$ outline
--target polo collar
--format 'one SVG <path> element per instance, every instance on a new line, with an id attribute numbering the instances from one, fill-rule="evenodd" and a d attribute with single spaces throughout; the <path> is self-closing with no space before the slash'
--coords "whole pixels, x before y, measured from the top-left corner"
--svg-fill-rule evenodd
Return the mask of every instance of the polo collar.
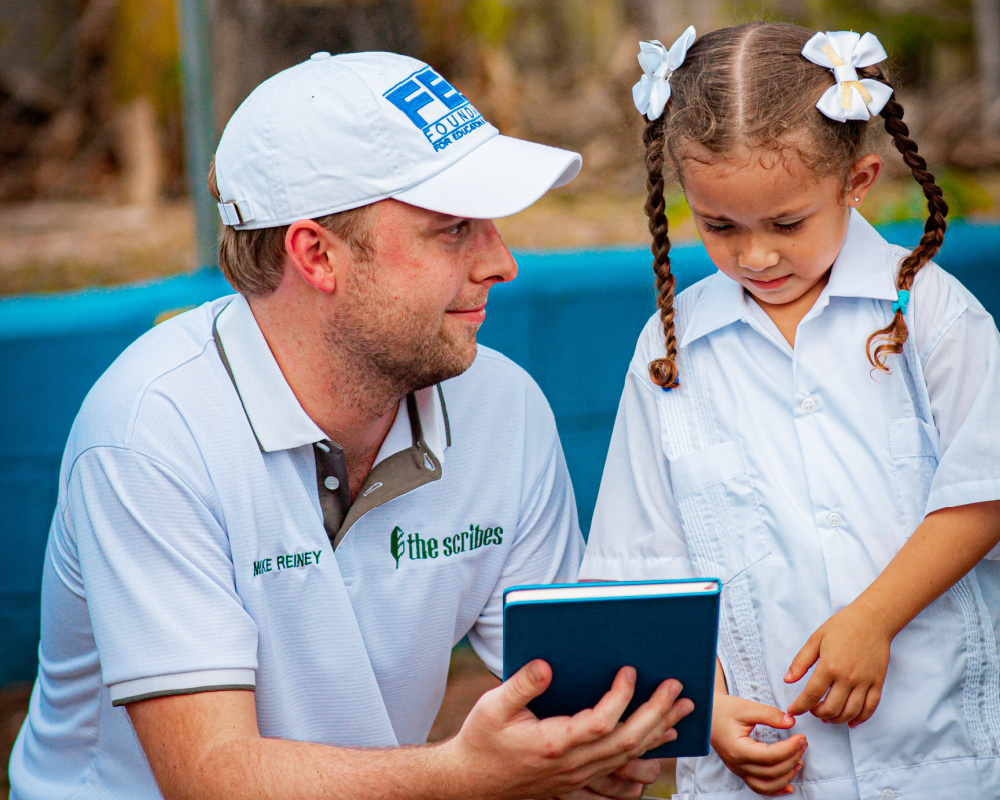
<path id="1" fill-rule="evenodd" d="M 216 317 L 213 333 L 219 353 L 239 396 L 249 423 L 262 453 L 286 450 L 327 440 L 327 436 L 304 411 L 284 377 L 262 333 L 244 296 L 238 294 Z M 394 421 L 376 457 L 376 464 L 394 454 L 409 448 L 420 438 L 439 462 L 443 464 L 445 450 L 451 443 L 446 409 L 440 385 L 414 392 L 416 419 L 411 419 L 405 396 L 401 401 Z"/>
<path id="2" fill-rule="evenodd" d="M 897 294 L 895 283 L 896 257 L 893 248 L 857 210 L 852 207 L 845 241 L 833 265 L 829 281 L 808 316 L 816 316 L 828 303 L 830 297 L 863 297 L 895 301 Z M 716 272 L 705 280 L 704 288 L 694 305 L 680 342 L 680 347 L 684 347 L 696 340 L 735 322 L 747 321 L 751 315 L 749 304 L 754 302 L 740 285 L 720 272 Z"/>

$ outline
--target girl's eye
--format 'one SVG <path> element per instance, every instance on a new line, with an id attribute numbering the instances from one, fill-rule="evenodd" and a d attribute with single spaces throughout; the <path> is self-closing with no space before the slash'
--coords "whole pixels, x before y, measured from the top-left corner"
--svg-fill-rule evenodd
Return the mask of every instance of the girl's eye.
<path id="1" fill-rule="evenodd" d="M 706 232 L 711 233 L 723 233 L 732 229 L 732 225 L 726 224 L 703 222 L 703 227 Z"/>
<path id="2" fill-rule="evenodd" d="M 799 229 L 803 224 L 804 220 L 799 220 L 791 223 L 775 223 L 775 227 L 780 231 L 785 232 L 791 232 Z"/>

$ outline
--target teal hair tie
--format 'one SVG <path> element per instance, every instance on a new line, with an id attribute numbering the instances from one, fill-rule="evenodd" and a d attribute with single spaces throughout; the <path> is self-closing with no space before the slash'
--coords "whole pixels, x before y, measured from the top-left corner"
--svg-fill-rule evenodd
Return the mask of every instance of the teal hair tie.
<path id="1" fill-rule="evenodd" d="M 899 290 L 898 293 L 897 300 L 892 303 L 892 309 L 893 313 L 900 311 L 905 315 L 906 314 L 910 296 L 910 292 L 907 290 Z"/>

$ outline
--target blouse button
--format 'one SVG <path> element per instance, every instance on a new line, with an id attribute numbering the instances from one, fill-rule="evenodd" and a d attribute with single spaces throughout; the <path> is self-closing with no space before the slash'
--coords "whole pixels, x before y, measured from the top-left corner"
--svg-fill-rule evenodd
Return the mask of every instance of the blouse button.
<path id="1" fill-rule="evenodd" d="M 801 408 L 803 412 L 807 413 L 811 413 L 815 411 L 817 407 L 817 404 L 814 398 L 810 397 L 806 397 L 801 403 Z"/>
<path id="2" fill-rule="evenodd" d="M 333 491 L 337 490 L 340 484 L 339 480 L 334 476 L 330 475 L 324 479 L 324 485 L 328 490 Z"/>
<path id="3" fill-rule="evenodd" d="M 891 789 L 884 789 L 880 795 L 880 800 L 895 800 L 895 792 Z"/>
<path id="4" fill-rule="evenodd" d="M 828 524 L 832 527 L 838 527 L 842 524 L 843 520 L 842 516 L 836 512 L 831 512 L 828 516 L 827 520 Z M 888 800 L 892 800 L 891 796 Z M 885 790 L 888 791 L 892 790 Z M 884 798 L 884 792 L 883 795 Z"/>

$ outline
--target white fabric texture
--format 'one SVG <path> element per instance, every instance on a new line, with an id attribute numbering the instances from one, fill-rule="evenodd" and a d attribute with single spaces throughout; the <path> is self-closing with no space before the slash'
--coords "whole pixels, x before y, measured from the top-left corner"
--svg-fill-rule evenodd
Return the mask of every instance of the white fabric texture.
<path id="1" fill-rule="evenodd" d="M 468 372 L 442 384 L 451 438 L 440 478 L 369 511 L 355 522 L 334 552 L 323 525 L 313 450 L 308 418 L 285 383 L 245 301 L 222 298 L 160 324 L 130 347 L 95 385 L 74 425 L 63 462 L 59 496 L 45 561 L 40 669 L 28 717 L 10 758 L 13 799 L 161 797 L 123 707 L 112 700 L 226 687 L 253 687 L 262 735 L 356 747 L 424 742 L 444 693 L 451 649 L 466 633 L 491 670 L 501 670 L 502 590 L 515 583 L 545 583 L 574 578 L 583 552 L 572 491 L 550 410 L 534 382 L 510 361 L 484 347 Z M 417 395 L 428 444 L 446 445 L 434 387 Z M 405 410 L 398 418 L 380 457 L 411 445 Z M 223 309 L 218 328 L 241 392 L 236 391 L 213 343 L 212 323 Z M 424 542 L 394 556 L 395 528 Z M 491 536 L 464 536 L 477 527 Z"/>
<path id="2" fill-rule="evenodd" d="M 958 282 L 934 264 L 917 274 L 906 319 L 911 333 L 906 358 L 890 358 L 891 375 L 872 374 L 864 349 L 867 336 L 890 321 L 894 270 L 905 250 L 890 245 L 855 211 L 827 287 L 797 328 L 794 351 L 765 314 L 738 284 L 718 272 L 676 298 L 680 388 L 665 393 L 650 381 L 646 365 L 665 351 L 657 315 L 645 327 L 629 367 L 580 577 L 621 580 L 714 576 L 724 579 L 718 651 L 731 693 L 787 709 L 806 681 L 788 687 L 782 679 L 794 655 L 816 628 L 870 585 L 928 512 L 948 506 L 1000 499 L 1000 338 L 992 318 Z M 881 704 L 872 719 L 853 730 L 803 715 L 789 732 L 760 729 L 764 742 L 804 732 L 810 742 L 796 789 L 811 800 L 847 800 L 889 795 L 919 800 L 944 797 L 995 798 L 1000 781 L 1000 665 L 996 649 L 1000 621 L 1000 566 L 995 552 L 896 636 Z M 678 762 L 679 799 L 757 797 L 714 755 Z"/>

